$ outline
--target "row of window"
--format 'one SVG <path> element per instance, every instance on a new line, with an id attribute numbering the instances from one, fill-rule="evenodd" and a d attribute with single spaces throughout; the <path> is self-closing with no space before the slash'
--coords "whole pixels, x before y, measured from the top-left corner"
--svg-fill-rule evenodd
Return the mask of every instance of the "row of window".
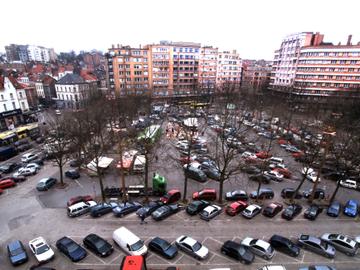
<path id="1" fill-rule="evenodd" d="M 360 80 L 360 73 L 359 76 L 349 76 L 329 75 L 302 75 L 298 74 L 297 73 L 296 78 L 301 79 L 325 79 L 342 80 Z"/>
<path id="2" fill-rule="evenodd" d="M 146 71 L 142 72 L 144 71 L 141 71 L 135 70 L 133 73 L 134 76 L 140 76 L 145 75 L 143 76 L 148 76 L 148 72 Z M 119 71 L 119 75 L 122 76 L 126 75 L 127 76 L 131 76 L 131 71 Z"/>
<path id="3" fill-rule="evenodd" d="M 148 61 L 147 58 L 124 58 L 118 57 L 118 62 L 142 62 L 146 63 Z"/>
<path id="4" fill-rule="evenodd" d="M 180 52 L 193 53 L 197 53 L 199 52 L 199 48 L 190 48 L 184 47 L 186 48 L 180 47 L 174 47 L 173 50 L 173 52 Z"/>
<path id="5" fill-rule="evenodd" d="M 302 58 L 304 56 L 338 56 L 360 56 L 360 52 L 356 51 L 352 51 L 354 52 L 302 52 L 301 54 Z"/>
<path id="6" fill-rule="evenodd" d="M 18 92 L 20 100 L 21 99 L 23 98 L 22 92 Z M 10 93 L 10 95 L 9 93 L 10 99 L 14 99 L 13 93 Z M 1 94 L 1 100 L 5 100 L 5 98 L 3 94 Z"/>
<path id="7" fill-rule="evenodd" d="M 360 64 L 360 60 L 300 60 L 299 63 L 300 65 L 309 64 L 348 64 L 346 65 L 351 64 L 353 65 Z"/>
<path id="8" fill-rule="evenodd" d="M 342 88 L 360 88 L 360 85 L 358 84 L 340 83 L 332 83 L 314 82 L 297 82 L 296 81 L 295 86 L 302 87 L 325 87 Z"/>
<path id="9" fill-rule="evenodd" d="M 130 84 L 132 85 L 126 84 L 127 85 L 123 84 L 120 84 L 120 89 L 126 89 L 124 88 L 129 89 L 134 88 L 139 89 L 143 88 L 147 89 L 148 88 L 148 84 Z"/>
<path id="10" fill-rule="evenodd" d="M 299 66 L 298 71 L 312 71 L 329 72 L 360 72 L 360 68 L 342 68 L 318 67 L 300 67 Z"/>
<path id="11" fill-rule="evenodd" d="M 78 96 L 76 93 L 73 97 L 73 95 L 63 94 L 59 94 L 59 99 L 61 100 L 65 100 L 78 101 Z M 80 99 L 84 99 L 83 98 L 80 94 Z"/>

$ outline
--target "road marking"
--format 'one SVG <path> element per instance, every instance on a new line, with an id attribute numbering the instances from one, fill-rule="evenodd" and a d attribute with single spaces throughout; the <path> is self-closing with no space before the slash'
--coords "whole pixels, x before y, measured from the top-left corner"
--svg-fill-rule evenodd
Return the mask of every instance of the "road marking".
<path id="1" fill-rule="evenodd" d="M 75 182 L 82 188 L 84 188 L 76 178 Z"/>

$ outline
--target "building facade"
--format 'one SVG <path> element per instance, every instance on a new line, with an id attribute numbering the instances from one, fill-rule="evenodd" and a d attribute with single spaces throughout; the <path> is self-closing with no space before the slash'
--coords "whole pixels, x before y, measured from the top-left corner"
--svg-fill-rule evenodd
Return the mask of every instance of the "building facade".
<path id="1" fill-rule="evenodd" d="M 236 50 L 231 51 L 227 51 L 219 52 L 218 57 L 217 67 L 216 80 L 217 88 L 221 89 L 225 84 L 232 84 L 233 86 L 240 87 L 241 83 L 242 71 L 242 60 Z"/>
<path id="2" fill-rule="evenodd" d="M 258 90 L 265 89 L 268 87 L 270 80 L 272 68 L 272 61 L 258 60 L 243 60 L 243 69 L 242 86 L 247 88 L 250 89 Z"/>
<path id="3" fill-rule="evenodd" d="M 211 46 L 203 46 L 205 47 L 201 47 L 199 57 L 199 79 L 198 83 L 202 93 L 212 93 L 215 91 L 216 83 L 217 68 L 218 54 L 218 48 L 214 48 Z"/>
<path id="4" fill-rule="evenodd" d="M 25 63 L 29 61 L 46 62 L 55 61 L 56 59 L 56 55 L 54 51 L 54 49 L 50 48 L 51 49 L 40 46 L 30 45 L 26 45 L 10 44 L 9 46 L 5 46 L 5 49 L 8 62 L 14 62 L 19 61 Z"/>
<path id="5" fill-rule="evenodd" d="M 35 84 L 35 87 L 37 95 L 39 99 L 42 103 L 50 104 L 53 103 L 53 100 L 56 99 L 56 86 L 55 88 L 56 81 L 55 79 L 48 75 L 44 75 L 43 77 L 38 80 Z"/>

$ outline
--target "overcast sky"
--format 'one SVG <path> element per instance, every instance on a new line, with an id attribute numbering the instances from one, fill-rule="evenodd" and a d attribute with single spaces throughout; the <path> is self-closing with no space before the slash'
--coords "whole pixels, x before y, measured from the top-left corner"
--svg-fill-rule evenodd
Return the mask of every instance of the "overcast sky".
<path id="1" fill-rule="evenodd" d="M 95 49 L 105 51 L 113 44 L 117 44 L 137 46 L 141 44 L 157 43 L 161 40 L 184 41 L 198 42 L 204 45 L 211 45 L 224 50 L 237 49 L 243 59 L 273 59 L 273 53 L 280 45 L 282 38 L 291 33 L 304 31 L 319 32 L 325 34 L 325 41 L 336 43 L 340 42 L 345 43 L 348 35 L 353 33 L 353 43 L 360 42 L 360 19 L 359 15 L 360 5 L 360 0 L 255 0 L 140 0 L 98 0 L 4 0 L 0 1 L 1 13 L 0 51 L 5 51 L 4 46 L 11 43 L 40 45 L 54 48 L 56 52 L 75 50 L 75 51 Z"/>

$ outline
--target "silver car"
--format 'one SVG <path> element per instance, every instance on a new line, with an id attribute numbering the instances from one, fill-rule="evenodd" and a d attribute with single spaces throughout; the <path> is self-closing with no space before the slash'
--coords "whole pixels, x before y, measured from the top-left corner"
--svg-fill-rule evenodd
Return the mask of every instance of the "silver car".
<path id="1" fill-rule="evenodd" d="M 275 251 L 268 242 L 258 239 L 250 238 L 252 237 L 247 237 L 240 243 L 243 245 L 249 248 L 254 254 L 259 256 L 267 260 L 269 260 L 274 256 L 275 252 Z"/>
<path id="2" fill-rule="evenodd" d="M 303 234 L 299 236 L 298 242 L 299 246 L 314 252 L 320 255 L 326 256 L 326 257 L 330 258 L 334 258 L 335 256 L 335 248 L 331 245 L 317 237 Z"/>
<path id="3" fill-rule="evenodd" d="M 357 254 L 358 250 L 358 246 L 356 242 L 352 239 L 346 236 L 339 234 L 334 234 L 326 233 L 321 236 L 321 239 L 328 243 L 332 245 L 339 251 L 344 253 L 349 256 L 353 256 Z"/>

